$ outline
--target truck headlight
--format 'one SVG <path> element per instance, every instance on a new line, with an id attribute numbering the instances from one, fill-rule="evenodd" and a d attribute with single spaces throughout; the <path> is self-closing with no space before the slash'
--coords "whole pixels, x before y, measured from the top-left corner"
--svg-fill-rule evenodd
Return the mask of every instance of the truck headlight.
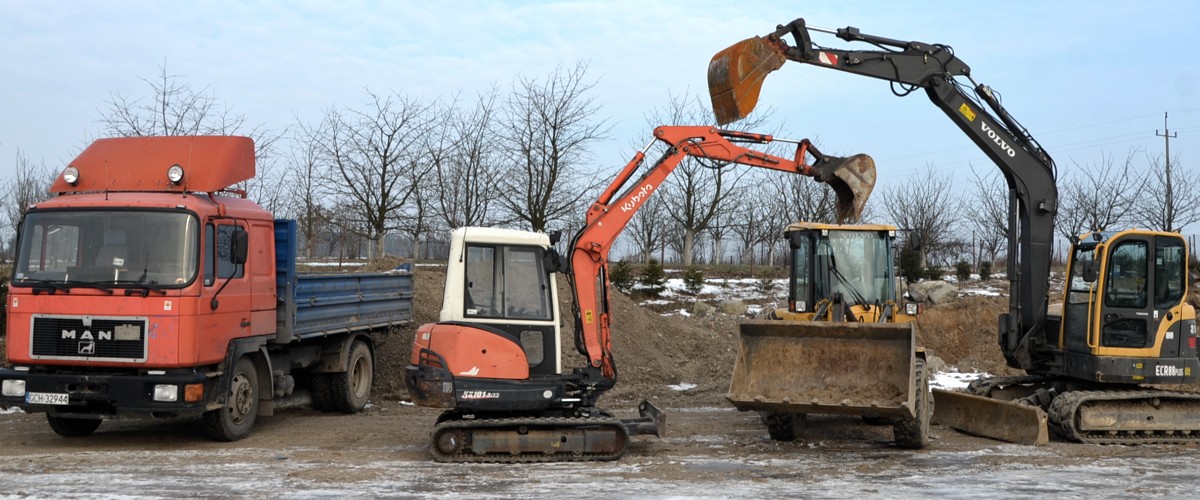
<path id="1" fill-rule="evenodd" d="M 159 384 L 154 387 L 153 401 L 169 402 L 174 402 L 178 401 L 178 386 L 171 384 Z"/>
<path id="2" fill-rule="evenodd" d="M 25 380 L 4 380 L 2 384 L 2 389 L 0 392 L 3 396 L 16 397 L 23 397 L 26 393 L 26 384 Z"/>

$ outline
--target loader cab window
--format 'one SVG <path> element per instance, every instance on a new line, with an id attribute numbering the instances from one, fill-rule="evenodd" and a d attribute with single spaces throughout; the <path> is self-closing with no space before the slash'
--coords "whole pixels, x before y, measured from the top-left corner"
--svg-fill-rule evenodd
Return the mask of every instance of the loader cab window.
<path id="1" fill-rule="evenodd" d="M 894 299 L 894 276 L 890 240 L 886 233 L 871 231 L 832 230 L 817 240 L 815 251 L 815 300 L 829 298 L 839 292 L 848 303 L 875 304 Z"/>
<path id="2" fill-rule="evenodd" d="M 806 312 L 814 305 L 809 295 L 810 279 L 810 263 L 812 256 L 811 233 L 797 233 L 789 238 L 792 246 L 792 259 L 790 301 L 791 309 L 795 312 Z"/>
<path id="3" fill-rule="evenodd" d="M 465 268 L 464 316 L 526 320 L 552 320 L 551 293 L 548 274 L 543 267 L 543 248 L 533 246 L 481 245 L 467 245 Z"/>

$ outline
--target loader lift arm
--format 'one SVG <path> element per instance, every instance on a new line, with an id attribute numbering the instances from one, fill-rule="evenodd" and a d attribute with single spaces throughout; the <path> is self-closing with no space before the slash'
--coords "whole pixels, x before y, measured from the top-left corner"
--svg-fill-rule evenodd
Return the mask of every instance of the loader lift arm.
<path id="1" fill-rule="evenodd" d="M 823 155 L 806 139 L 799 141 L 777 138 L 770 135 L 724 130 L 706 126 L 661 126 L 654 131 L 655 138 L 631 159 L 587 211 L 585 225 L 573 238 L 570 247 L 568 278 L 574 295 L 577 350 L 589 359 L 583 383 L 605 390 L 615 383 L 616 367 L 611 353 L 610 312 L 608 306 L 608 255 L 614 241 L 645 202 L 684 159 L 694 157 L 724 164 L 733 163 L 809 176 L 829 184 L 837 194 L 839 219 L 857 220 L 875 183 L 874 163 L 869 156 L 861 154 L 845 158 Z M 749 149 L 745 144 L 767 144 L 772 142 L 785 142 L 797 145 L 794 158 L 787 158 Z M 630 182 L 645 161 L 646 153 L 657 140 L 666 143 L 668 152 L 634 181 Z"/>
<path id="2" fill-rule="evenodd" d="M 709 89 L 718 123 L 725 124 L 744 117 L 754 108 L 764 77 L 788 60 L 889 81 L 895 94 L 901 97 L 919 88 L 1002 170 L 1010 191 L 1009 225 L 1014 228 L 1009 233 L 1009 274 L 1011 288 L 1009 313 L 1000 317 L 999 340 L 1009 366 L 1040 372 L 1056 361 L 1047 348 L 1044 330 L 1048 301 L 1048 281 L 1057 199 L 1054 162 L 1036 141 L 1006 110 L 994 90 L 971 79 L 969 66 L 955 56 L 950 46 L 912 41 L 903 41 L 865 34 L 853 27 L 832 30 L 808 26 L 799 18 L 767 35 L 744 40 L 714 55 L 708 70 Z M 831 34 L 847 42 L 863 42 L 875 46 L 873 50 L 843 50 L 822 47 L 812 42 L 811 32 Z M 782 38 L 790 33 L 795 41 L 794 47 Z M 957 78 L 965 78 L 971 85 L 960 82 Z"/>

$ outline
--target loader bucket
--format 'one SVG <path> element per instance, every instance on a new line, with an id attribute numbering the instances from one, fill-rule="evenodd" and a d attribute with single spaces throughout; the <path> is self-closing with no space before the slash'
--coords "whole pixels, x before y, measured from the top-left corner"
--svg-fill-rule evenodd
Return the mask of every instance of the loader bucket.
<path id="1" fill-rule="evenodd" d="M 915 418 L 915 399 L 918 394 L 915 377 L 915 334 L 911 323 L 846 323 L 757 320 L 740 324 L 741 342 L 727 399 L 738 409 L 792 413 L 815 413 L 907 418 Z"/>
<path id="2" fill-rule="evenodd" d="M 836 208 L 838 223 L 857 222 L 860 218 L 866 202 L 873 190 L 876 180 L 876 171 L 873 159 L 864 153 L 847 157 L 824 156 L 814 167 L 815 178 L 829 185 L 837 195 Z"/>
<path id="3" fill-rule="evenodd" d="M 723 125 L 746 117 L 756 106 L 761 88 L 766 75 L 782 66 L 786 59 L 782 48 L 761 37 L 754 37 L 737 43 L 717 53 L 709 63 L 707 79 L 714 112 L 718 124 Z"/>

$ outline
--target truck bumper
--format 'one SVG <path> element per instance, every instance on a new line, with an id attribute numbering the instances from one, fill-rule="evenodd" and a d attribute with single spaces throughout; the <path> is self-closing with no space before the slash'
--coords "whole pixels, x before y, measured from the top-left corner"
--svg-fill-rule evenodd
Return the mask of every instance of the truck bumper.
<path id="1" fill-rule="evenodd" d="M 18 407 L 29 413 L 45 412 L 60 415 L 78 415 L 99 416 L 103 418 L 196 416 L 205 412 L 207 393 L 212 388 L 204 374 L 189 372 L 155 375 L 133 374 L 75 373 L 48 373 L 0 368 L 0 383 L 4 384 L 0 396 L 0 407 Z M 197 401 L 186 401 L 189 385 L 203 388 Z"/>

